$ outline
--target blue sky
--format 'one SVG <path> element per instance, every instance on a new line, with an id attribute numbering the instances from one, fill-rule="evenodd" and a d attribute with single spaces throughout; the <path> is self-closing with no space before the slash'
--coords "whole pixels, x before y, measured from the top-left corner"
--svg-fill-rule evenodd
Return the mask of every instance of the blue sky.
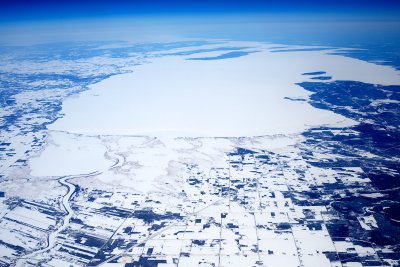
<path id="1" fill-rule="evenodd" d="M 267 0 L 263 1 L 251 0 L 238 0 L 234 1 L 220 0 L 185 1 L 139 0 L 88 0 L 84 1 L 70 0 L 35 1 L 31 0 L 2 0 L 0 4 L 0 43 L 11 43 L 48 42 L 85 40 L 164 40 L 166 36 L 177 36 L 193 38 L 218 38 L 271 41 L 293 43 L 325 44 L 362 43 L 380 39 L 384 42 L 400 43 L 396 36 L 400 36 L 400 0 L 338 0 L 334 1 L 312 0 Z"/>
<path id="2" fill-rule="evenodd" d="M 193 14 L 199 15 L 210 14 L 247 14 L 251 13 L 276 15 L 309 16 L 313 15 L 320 17 L 325 15 L 355 17 L 386 19 L 395 19 L 399 18 L 400 12 L 400 1 L 390 0 L 338 0 L 332 1 L 310 0 L 300 0 L 296 1 L 282 0 L 266 0 L 262 1 L 252 0 L 238 0 L 234 1 L 220 0 L 187 1 L 137 0 L 88 0 L 84 1 L 70 0 L 47 1 L 43 0 L 34 1 L 30 0 L 2 0 L 0 6 L 0 20 L 5 21 L 13 21 L 36 20 L 81 18 L 106 17 L 137 16 L 171 15 L 175 16 Z"/>

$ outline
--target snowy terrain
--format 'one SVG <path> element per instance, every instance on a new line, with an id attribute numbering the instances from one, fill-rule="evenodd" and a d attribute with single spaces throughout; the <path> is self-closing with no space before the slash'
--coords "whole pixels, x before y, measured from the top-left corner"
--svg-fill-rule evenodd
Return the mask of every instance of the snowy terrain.
<path id="1" fill-rule="evenodd" d="M 53 50 L 54 58 L 43 58 L 48 48 L 39 46 L 19 58 L 5 49 L 0 71 L 6 74 L 2 78 L 0 165 L 0 266 L 315 266 L 399 266 L 400 220 L 398 216 L 399 138 L 400 72 L 393 68 L 339 55 L 340 48 L 293 46 L 249 42 L 209 41 L 130 45 L 125 43 L 73 45 Z"/>

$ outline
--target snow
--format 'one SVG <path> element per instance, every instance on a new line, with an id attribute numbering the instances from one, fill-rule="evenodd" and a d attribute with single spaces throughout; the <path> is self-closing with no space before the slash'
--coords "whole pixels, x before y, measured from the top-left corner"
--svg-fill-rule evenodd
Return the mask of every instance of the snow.
<path id="1" fill-rule="evenodd" d="M 49 143 L 38 157 L 31 158 L 30 161 L 31 175 L 36 176 L 59 176 L 83 174 L 105 169 L 112 165 L 112 162 L 107 160 L 104 156 L 106 149 L 101 143 L 99 139 L 95 137 L 84 137 L 61 132 L 54 132 L 50 134 L 51 139 Z"/>
<path id="2" fill-rule="evenodd" d="M 33 210 L 20 207 L 17 207 L 11 212 L 6 215 L 6 218 L 17 221 L 23 221 L 23 222 L 32 226 L 40 228 L 46 230 L 51 226 L 54 226 L 56 223 L 52 218 L 48 217 L 44 214 L 36 210 Z"/>
<path id="3" fill-rule="evenodd" d="M 0 257 L 8 257 L 12 256 L 12 255 L 14 251 L 13 249 L 9 248 L 6 246 L 1 244 L 0 247 Z"/>
<path id="4" fill-rule="evenodd" d="M 248 136 L 271 135 L 271 141 L 263 140 L 265 146 L 279 151 L 295 140 L 287 136 L 299 133 L 310 127 L 322 125 L 337 126 L 350 126 L 356 123 L 330 111 L 317 109 L 306 103 L 288 100 L 284 97 L 307 97 L 310 93 L 295 84 L 309 79 L 301 73 L 319 70 L 323 70 L 334 79 L 359 81 L 384 84 L 393 84 L 399 82 L 399 73 L 390 68 L 336 55 L 330 55 L 327 51 L 297 52 L 271 52 L 272 45 L 244 42 L 228 42 L 223 46 L 246 46 L 261 51 L 243 57 L 220 60 L 186 60 L 188 56 L 156 56 L 148 63 L 132 68 L 133 72 L 114 76 L 91 86 L 90 90 L 83 92 L 78 96 L 67 99 L 63 104 L 63 112 L 65 116 L 49 126 L 51 132 L 50 141 L 40 156 L 29 160 L 33 176 L 57 176 L 79 174 L 105 170 L 112 164 L 104 157 L 105 147 L 95 136 L 100 135 L 144 135 L 157 136 L 167 144 L 177 136 Z M 157 166 L 167 165 L 171 159 L 171 153 L 160 147 L 160 151 L 154 152 L 157 157 L 149 158 L 135 154 L 145 163 L 134 171 L 141 178 L 136 185 L 140 191 L 148 191 L 148 185 L 142 182 L 164 174 L 166 168 L 158 169 Z M 100 180 L 107 182 L 110 178 L 126 186 L 131 186 L 131 181 L 123 176 L 104 174 Z M 231 144 L 222 144 L 221 150 L 229 149 Z M 201 57 L 216 52 L 201 53 Z M 85 137 L 78 134 L 94 135 Z M 203 148 L 211 149 L 212 145 Z M 203 151 L 209 155 L 209 151 Z"/>
<path id="5" fill-rule="evenodd" d="M 109 254 L 120 262 L 103 266 L 121 266 L 149 253 L 146 249 L 153 248 L 152 257 L 167 260 L 159 266 L 176 266 L 175 259 L 180 258 L 178 266 L 200 265 L 241 266 L 267 265 L 272 266 L 337 266 L 326 257 L 324 252 L 356 253 L 360 255 L 378 255 L 371 242 L 361 247 L 358 240 L 332 241 L 326 226 L 337 216 L 329 209 L 307 198 L 307 192 L 323 193 L 320 201 L 327 201 L 330 195 L 323 192 L 324 185 L 337 183 L 347 189 L 337 191 L 338 196 L 346 197 L 349 193 L 357 195 L 360 187 L 364 197 L 379 198 L 386 196 L 374 190 L 369 179 L 363 179 L 363 169 L 354 167 L 326 168 L 311 166 L 303 152 L 313 152 L 312 157 L 321 160 L 341 159 L 333 153 L 307 146 L 301 132 L 312 126 L 326 125 L 337 126 L 354 125 L 351 121 L 329 111 L 316 109 L 306 102 L 310 94 L 295 84 L 310 79 L 304 72 L 326 71 L 333 81 L 345 79 L 384 84 L 398 83 L 398 73 L 390 68 L 329 54 L 335 50 L 304 52 L 271 52 L 272 46 L 258 43 L 228 42 L 145 54 L 147 63 L 131 68 L 132 73 L 118 75 L 91 86 L 91 90 L 69 98 L 63 105 L 64 116 L 39 135 L 47 144 L 29 154 L 29 165 L 16 165 L 4 176 L 9 178 L 5 192 L 7 196 L 20 196 L 33 200 L 6 211 L 0 203 L 0 240 L 27 248 L 27 258 L 52 266 L 85 265 L 72 255 L 75 251 L 91 257 L 108 246 L 98 247 L 86 238 L 76 239 L 76 233 L 92 236 L 113 244 L 124 241 Z M 60 101 L 68 94 L 62 89 L 23 92 L 15 97 L 19 106 L 40 107 L 39 100 Z M 229 47 L 250 47 L 241 51 L 258 52 L 243 57 L 212 61 L 186 60 L 192 58 L 220 56 L 230 50 L 170 56 L 172 52 Z M 135 217 L 135 211 L 150 210 L 156 214 L 179 214 L 173 219 L 163 220 L 163 227 Z M 24 155 L 24 146 L 31 143 L 35 135 L 31 133 L 14 139 L 16 152 L 4 166 L 8 166 Z M 374 215 L 357 216 L 360 227 L 367 231 L 379 228 Z M 16 258 L 15 250 L 0 245 L 0 257 Z M 90 69 L 96 73 L 92 65 L 108 62 L 94 58 L 87 68 L 78 67 L 73 71 Z M 55 61 L 41 71 L 52 73 L 52 67 L 62 67 Z M 41 118 L 28 113 L 25 119 L 39 123 Z M 255 151 L 248 154 L 234 153 L 238 147 Z M 355 134 L 352 130 L 338 129 L 333 134 Z M 371 104 L 377 106 L 397 102 L 382 100 Z M 54 208 L 65 214 L 45 215 Z M 127 211 L 123 214 L 107 212 L 113 208 Z M 42 205 L 47 202 L 47 208 L 35 208 L 35 200 Z M 61 72 L 65 72 L 76 63 L 71 62 Z M 101 69 L 110 75 L 115 68 Z M 361 158 L 376 156 L 360 152 Z M 244 135 L 246 138 L 219 138 Z M 294 102 L 284 97 L 304 100 Z M 58 85 L 49 79 L 47 85 Z M 24 69 L 29 72 L 40 66 Z M 46 240 L 51 244 L 43 249 Z M 290 49 L 299 47 L 285 46 Z"/>
<path id="6" fill-rule="evenodd" d="M 62 130 L 79 133 L 147 135 L 200 136 L 247 136 L 298 133 L 312 126 L 325 125 L 342 126 L 355 124 L 355 122 L 332 112 L 315 108 L 306 103 L 285 99 L 285 97 L 306 97 L 310 94 L 295 83 L 309 80 L 302 73 L 318 70 L 323 70 L 335 80 L 350 80 L 383 84 L 400 84 L 399 73 L 393 69 L 342 56 L 328 54 L 328 51 L 287 52 L 271 52 L 266 45 L 252 43 L 259 52 L 240 57 L 221 60 L 186 60 L 189 56 L 167 56 L 151 58 L 148 63 L 132 68 L 133 72 L 114 76 L 91 86 L 91 90 L 81 93 L 79 97 L 67 100 L 63 105 L 64 117 L 49 127 L 54 130 Z M 241 43 L 230 42 L 240 47 Z M 211 54 L 203 52 L 202 56 Z"/>

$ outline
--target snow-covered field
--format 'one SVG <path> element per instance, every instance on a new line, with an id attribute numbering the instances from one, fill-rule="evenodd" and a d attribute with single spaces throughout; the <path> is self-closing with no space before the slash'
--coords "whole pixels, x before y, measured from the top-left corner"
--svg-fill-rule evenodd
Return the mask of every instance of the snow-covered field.
<path id="1" fill-rule="evenodd" d="M 329 133 L 332 137 L 359 136 L 353 127 L 363 121 L 310 105 L 312 93 L 299 86 L 300 82 L 319 82 L 352 81 L 380 85 L 400 85 L 400 74 L 395 69 L 335 54 L 336 48 L 291 46 L 250 42 L 219 41 L 191 46 L 139 53 L 131 56 L 140 59 L 140 66 L 133 60 L 113 59 L 107 67 L 107 58 L 100 58 L 103 73 L 121 63 L 119 73 L 102 79 L 71 96 L 64 92 L 61 97 L 49 89 L 48 96 L 63 102 L 57 118 L 43 129 L 28 136 L 8 131 L 5 136 L 12 141 L 9 156 L 2 160 L 7 179 L 2 181 L 6 195 L 12 196 L 0 211 L 0 261 L 13 264 L 19 256 L 19 265 L 34 266 L 41 262 L 47 266 L 122 266 L 126 263 L 166 266 L 350 266 L 365 261 L 396 265 L 395 261 L 384 253 L 393 253 L 391 246 L 379 247 L 366 242 L 360 244 L 354 237 L 332 236 L 331 232 L 346 221 L 331 205 L 337 197 L 361 196 L 367 199 L 379 199 L 388 196 L 375 188 L 363 168 L 350 164 L 348 158 L 376 159 L 375 153 L 354 149 L 352 156 L 347 158 L 328 145 L 317 148 L 319 137 L 312 139 L 309 135 Z M 379 228 L 379 223 L 367 208 L 350 225 L 357 224 L 361 231 L 372 232 Z M 17 102 L 31 107 L 31 98 L 38 98 L 39 92 L 17 94 Z M 78 61 L 91 73 L 95 73 L 95 59 Z M 370 105 L 397 104 L 395 100 L 376 100 Z M 326 168 L 320 163 L 340 161 L 344 162 L 333 168 Z M 36 119 L 27 115 L 23 122 L 34 124 Z M 36 147 L 25 150 L 32 138 Z M 51 61 L 49 66 L 64 66 L 59 62 Z M 27 161 L 15 161 L 22 155 L 27 155 Z M 356 260 L 341 260 L 340 255 Z M 47 118 L 39 115 L 37 120 Z"/>

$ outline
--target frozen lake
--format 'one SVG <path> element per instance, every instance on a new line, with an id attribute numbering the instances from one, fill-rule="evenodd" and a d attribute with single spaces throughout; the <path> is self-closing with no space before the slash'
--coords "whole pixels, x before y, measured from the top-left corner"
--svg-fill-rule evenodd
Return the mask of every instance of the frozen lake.
<path id="1" fill-rule="evenodd" d="M 65 116 L 51 125 L 50 129 L 77 133 L 102 134 L 152 135 L 169 134 L 180 136 L 244 136 L 299 133 L 310 127 L 322 125 L 338 126 L 351 125 L 356 123 L 330 111 L 317 109 L 305 102 L 288 100 L 284 97 L 307 99 L 309 93 L 295 84 L 303 81 L 307 81 L 311 78 L 302 74 L 307 72 L 324 71 L 335 80 L 349 80 L 383 84 L 395 84 L 399 79 L 398 73 L 389 67 L 376 65 L 355 59 L 329 54 L 330 50 L 274 52 L 275 45 L 266 45 L 258 43 L 248 43 L 230 42 L 228 46 L 246 46 L 251 53 L 243 56 L 219 59 L 225 52 L 217 51 L 185 56 L 180 54 L 151 58 L 149 63 L 131 68 L 133 72 L 114 76 L 91 86 L 90 90 L 66 101 L 63 105 Z M 202 46 L 203 49 L 212 47 Z M 178 49 L 174 52 L 183 52 Z"/>

